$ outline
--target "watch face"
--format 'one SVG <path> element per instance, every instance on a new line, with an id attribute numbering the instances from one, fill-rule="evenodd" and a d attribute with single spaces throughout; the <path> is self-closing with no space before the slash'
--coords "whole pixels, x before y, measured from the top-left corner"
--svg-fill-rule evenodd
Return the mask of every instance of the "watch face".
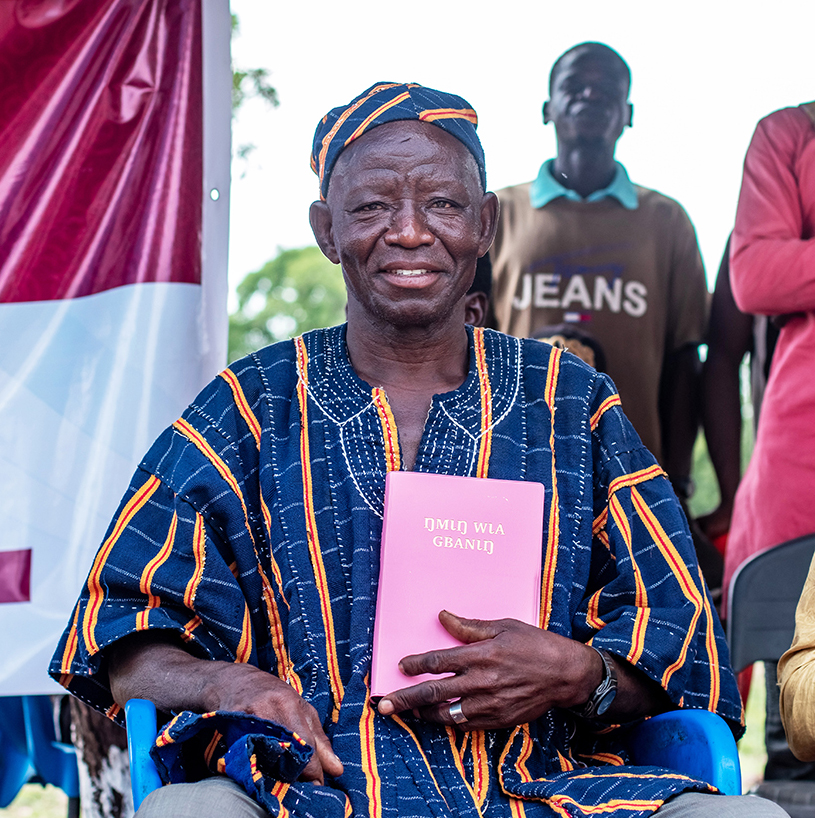
<path id="1" fill-rule="evenodd" d="M 603 694 L 597 706 L 596 712 L 598 716 L 605 713 L 611 705 L 616 697 L 617 691 L 617 687 L 612 687 Z"/>

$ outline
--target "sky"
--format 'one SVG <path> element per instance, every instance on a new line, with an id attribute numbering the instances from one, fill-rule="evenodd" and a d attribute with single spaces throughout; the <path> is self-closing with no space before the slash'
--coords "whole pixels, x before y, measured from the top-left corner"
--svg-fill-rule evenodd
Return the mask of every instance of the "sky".
<path id="1" fill-rule="evenodd" d="M 307 209 L 319 192 L 308 162 L 316 122 L 331 108 L 347 102 L 377 81 L 416 82 L 464 96 L 479 113 L 478 130 L 486 153 L 488 186 L 494 190 L 534 178 L 541 163 L 555 154 L 554 128 L 541 124 L 541 106 L 547 95 L 548 72 L 555 59 L 572 45 L 589 40 L 604 42 L 619 51 L 631 67 L 634 122 L 618 143 L 617 156 L 635 182 L 675 198 L 685 207 L 695 225 L 711 287 L 735 213 L 744 155 L 757 120 L 774 110 L 815 99 L 812 41 L 815 5 L 811 0 L 646 2 L 642 0 L 552 2 L 548 0 L 505 0 L 489 3 L 473 0 L 413 0 L 409 2 L 311 0 L 307 3 L 231 0 L 241 28 L 232 45 L 233 64 L 241 68 L 266 68 L 281 100 L 277 109 L 252 99 L 239 112 L 233 124 L 233 151 L 248 142 L 256 146 L 246 160 L 233 160 L 229 268 L 230 288 L 282 250 L 313 244 Z"/>

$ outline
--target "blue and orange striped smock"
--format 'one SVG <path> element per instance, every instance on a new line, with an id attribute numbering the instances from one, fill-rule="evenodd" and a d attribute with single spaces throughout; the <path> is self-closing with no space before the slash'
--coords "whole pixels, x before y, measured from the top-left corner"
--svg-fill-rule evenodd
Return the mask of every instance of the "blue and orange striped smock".
<path id="1" fill-rule="evenodd" d="M 145 629 L 169 629 L 181 635 L 198 656 L 255 664 L 285 679 L 314 705 L 345 768 L 343 776 L 325 784 L 272 782 L 267 809 L 282 816 L 440 816 L 647 815 L 674 793 L 707 786 L 663 770 L 628 767 L 615 731 L 594 732 L 590 725 L 559 709 L 511 730 L 463 733 L 406 716 L 384 718 L 370 705 L 368 687 L 385 473 L 400 466 L 397 432 L 385 393 L 359 380 L 348 360 L 343 326 L 268 347 L 234 364 L 203 391 L 182 417 L 158 439 L 139 468 L 93 565 L 84 591 L 52 662 L 51 673 L 77 696 L 121 720 L 107 685 L 103 648 L 127 634 Z M 720 628 L 698 570 L 684 518 L 666 479 L 625 418 L 611 382 L 570 355 L 538 342 L 470 328 L 470 374 L 459 390 L 434 397 L 415 467 L 419 471 L 541 481 L 546 490 L 541 626 L 598 645 L 626 659 L 662 685 L 678 706 L 716 710 L 738 730 L 741 707 Z"/>

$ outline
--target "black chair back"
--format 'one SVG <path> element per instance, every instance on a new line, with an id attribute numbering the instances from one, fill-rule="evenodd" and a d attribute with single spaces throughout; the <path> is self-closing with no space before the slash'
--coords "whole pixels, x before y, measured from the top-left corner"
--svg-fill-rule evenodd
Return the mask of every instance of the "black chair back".
<path id="1" fill-rule="evenodd" d="M 755 555 L 740 566 L 731 580 L 728 597 L 727 634 L 733 669 L 738 672 L 757 661 L 776 662 L 791 645 L 795 626 L 795 612 L 815 551 L 815 533 L 787 542 Z"/>

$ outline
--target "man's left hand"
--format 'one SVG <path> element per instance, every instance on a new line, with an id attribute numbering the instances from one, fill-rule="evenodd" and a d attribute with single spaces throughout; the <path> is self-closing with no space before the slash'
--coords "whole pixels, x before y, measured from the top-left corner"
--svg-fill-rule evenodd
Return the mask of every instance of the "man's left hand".
<path id="1" fill-rule="evenodd" d="M 553 707 L 570 707 L 587 701 L 602 679 L 602 661 L 594 650 L 579 642 L 512 619 L 486 621 L 465 619 L 443 610 L 438 618 L 448 632 L 465 644 L 459 647 L 407 656 L 400 663 L 400 669 L 407 675 L 452 673 L 456 675 L 428 681 L 393 692 L 382 698 L 378 710 L 384 715 L 412 710 L 426 720 L 451 725 L 455 723 L 450 713 L 450 700 L 461 699 L 461 713 L 466 717 L 466 729 L 494 729 L 511 727 L 534 720 Z"/>

